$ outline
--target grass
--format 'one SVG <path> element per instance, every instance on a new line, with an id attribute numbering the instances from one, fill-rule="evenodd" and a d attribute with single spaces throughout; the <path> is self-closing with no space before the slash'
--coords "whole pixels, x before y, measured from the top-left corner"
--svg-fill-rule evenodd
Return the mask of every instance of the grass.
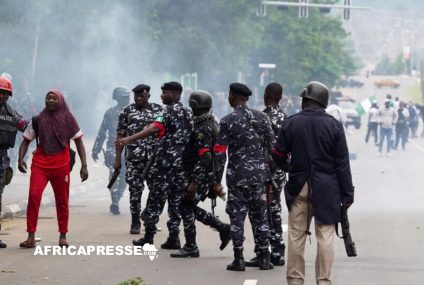
<path id="1" fill-rule="evenodd" d="M 136 277 L 119 283 L 116 285 L 151 285 L 147 283 L 146 283 L 143 278 L 139 277 Z"/>

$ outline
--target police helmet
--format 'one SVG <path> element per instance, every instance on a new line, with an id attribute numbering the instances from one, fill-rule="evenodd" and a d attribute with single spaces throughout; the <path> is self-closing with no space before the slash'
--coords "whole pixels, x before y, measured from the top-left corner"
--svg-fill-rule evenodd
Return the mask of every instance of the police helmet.
<path id="1" fill-rule="evenodd" d="M 192 93 L 189 98 L 189 106 L 193 109 L 208 109 L 212 108 L 212 99 L 211 95 L 206 91 L 198 90 Z"/>
<path id="2" fill-rule="evenodd" d="M 123 97 L 129 97 L 131 94 L 130 90 L 128 88 L 124 87 L 117 87 L 113 90 L 113 94 L 112 99 L 114 100 L 118 100 Z"/>
<path id="3" fill-rule="evenodd" d="M 317 81 L 313 81 L 307 84 L 307 85 L 303 91 L 300 95 L 300 97 L 305 98 L 307 98 L 317 102 L 325 108 L 328 106 L 329 96 L 329 91 L 327 87 L 322 83 Z"/>

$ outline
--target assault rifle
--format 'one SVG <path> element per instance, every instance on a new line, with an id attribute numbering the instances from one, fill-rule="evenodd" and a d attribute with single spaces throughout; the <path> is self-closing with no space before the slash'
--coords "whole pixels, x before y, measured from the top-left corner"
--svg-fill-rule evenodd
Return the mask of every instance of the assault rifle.
<path id="1" fill-rule="evenodd" d="M 350 228 L 347 211 L 347 207 L 344 207 L 342 204 L 341 209 L 341 219 L 342 237 L 339 236 L 338 229 L 338 225 L 336 225 L 336 232 L 338 237 L 343 238 L 347 255 L 349 257 L 353 257 L 357 256 L 357 253 L 355 244 L 352 239 L 350 232 Z"/>

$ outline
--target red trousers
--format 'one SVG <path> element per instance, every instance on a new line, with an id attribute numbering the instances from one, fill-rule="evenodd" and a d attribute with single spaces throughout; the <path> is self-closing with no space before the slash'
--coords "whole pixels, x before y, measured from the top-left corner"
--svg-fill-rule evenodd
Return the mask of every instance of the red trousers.
<path id="1" fill-rule="evenodd" d="M 59 232 L 64 233 L 68 232 L 69 206 L 70 173 L 69 165 L 61 168 L 49 169 L 42 168 L 32 165 L 31 170 L 29 194 L 27 209 L 27 232 L 31 233 L 36 232 L 40 204 L 42 197 L 42 195 L 49 181 L 50 181 L 54 192 L 56 208 Z"/>

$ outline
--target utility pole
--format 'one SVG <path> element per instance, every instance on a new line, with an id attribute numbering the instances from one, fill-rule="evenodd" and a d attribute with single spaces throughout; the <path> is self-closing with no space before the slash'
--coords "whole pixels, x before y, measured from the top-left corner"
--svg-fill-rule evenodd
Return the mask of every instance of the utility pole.
<path id="1" fill-rule="evenodd" d="M 261 2 L 260 9 L 265 12 L 261 14 L 257 12 L 257 15 L 266 16 L 266 10 L 267 6 L 293 7 L 299 7 L 299 18 L 307 18 L 309 13 L 309 8 L 328 9 L 343 9 L 343 17 L 346 21 L 350 19 L 350 10 L 371 10 L 371 7 L 359 6 L 353 6 L 352 3 L 353 0 L 344 0 L 344 5 L 330 4 L 321 4 L 309 3 L 309 0 L 298 0 L 298 3 L 294 2 L 280 1 L 270 1 L 264 0 Z"/>

